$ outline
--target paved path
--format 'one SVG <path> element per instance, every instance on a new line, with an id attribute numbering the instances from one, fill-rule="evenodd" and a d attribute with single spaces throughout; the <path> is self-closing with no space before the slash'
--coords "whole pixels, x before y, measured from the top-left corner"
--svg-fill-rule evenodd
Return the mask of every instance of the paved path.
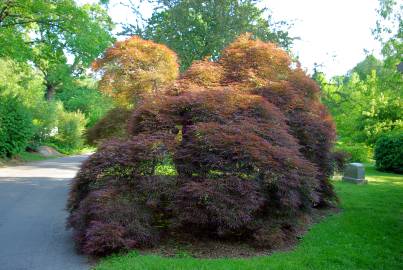
<path id="1" fill-rule="evenodd" d="M 64 209 L 66 202 L 70 180 L 76 173 L 81 163 L 88 155 L 67 157 L 32 163 L 28 165 L 0 168 L 0 270 L 80 270 L 89 268 L 86 257 L 76 255 L 71 237 L 71 232 L 65 230 L 65 222 L 67 213 Z"/>

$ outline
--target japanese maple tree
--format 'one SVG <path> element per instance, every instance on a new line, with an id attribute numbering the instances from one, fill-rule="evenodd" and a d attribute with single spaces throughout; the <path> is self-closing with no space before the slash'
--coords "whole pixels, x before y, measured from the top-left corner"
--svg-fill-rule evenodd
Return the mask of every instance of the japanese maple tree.
<path id="1" fill-rule="evenodd" d="M 185 234 L 230 240 L 241 240 L 260 247 L 278 248 L 296 237 L 301 220 L 308 221 L 314 208 L 334 206 L 336 199 L 331 185 L 328 180 L 332 170 L 331 149 L 336 134 L 332 120 L 320 101 L 318 86 L 299 68 L 292 68 L 290 58 L 285 51 L 272 44 L 253 39 L 247 33 L 237 39 L 225 49 L 217 62 L 197 61 L 173 84 L 157 90 L 162 94 L 146 98 L 133 112 L 128 127 L 128 139 L 106 141 L 83 165 L 73 184 L 68 205 L 70 212 L 69 224 L 74 230 L 77 246 L 86 254 L 103 255 L 124 249 L 139 248 L 157 245 L 166 238 Z"/>

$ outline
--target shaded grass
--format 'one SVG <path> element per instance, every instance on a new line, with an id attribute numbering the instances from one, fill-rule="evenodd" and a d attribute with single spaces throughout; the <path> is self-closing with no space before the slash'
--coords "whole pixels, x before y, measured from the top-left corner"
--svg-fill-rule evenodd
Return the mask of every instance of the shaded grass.
<path id="1" fill-rule="evenodd" d="M 16 158 L 18 160 L 22 162 L 26 162 L 39 161 L 49 159 L 53 157 L 46 157 L 41 155 L 41 154 L 33 152 L 23 152 L 19 154 L 18 154 Z"/>
<path id="2" fill-rule="evenodd" d="M 115 255 L 102 260 L 94 269 L 99 270 L 214 270 L 261 270 L 282 269 L 286 270 L 319 269 L 338 269 L 342 270 L 351 269 L 372 269 L 376 270 L 385 269 L 403 269 L 403 175 L 391 174 L 376 171 L 372 165 L 366 165 L 366 171 L 369 185 L 356 185 L 338 181 L 334 181 L 335 188 L 340 198 L 342 211 L 327 218 L 312 227 L 293 251 L 283 252 L 277 252 L 270 256 L 236 259 L 197 259 L 185 256 L 179 256 L 175 258 L 166 258 L 154 255 L 139 255 L 135 250 L 125 255 Z"/>
<path id="3" fill-rule="evenodd" d="M 53 157 L 45 157 L 38 153 L 32 152 L 23 152 L 10 159 L 0 159 L 0 167 L 4 166 L 17 165 L 22 164 L 28 162 L 40 161 L 52 158 Z"/>

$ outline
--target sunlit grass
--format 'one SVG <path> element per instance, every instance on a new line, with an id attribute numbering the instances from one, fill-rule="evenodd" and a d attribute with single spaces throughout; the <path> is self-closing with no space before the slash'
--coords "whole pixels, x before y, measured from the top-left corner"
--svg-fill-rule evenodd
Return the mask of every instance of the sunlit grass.
<path id="1" fill-rule="evenodd" d="M 166 258 L 154 255 L 140 255 L 134 251 L 126 255 L 112 256 L 101 261 L 94 269 L 99 270 L 221 270 L 266 270 L 275 269 L 294 270 L 313 269 L 318 270 L 379 269 L 403 269 L 403 175 L 383 173 L 375 170 L 372 165 L 367 164 L 366 168 L 367 178 L 369 182 L 367 185 L 356 185 L 339 181 L 334 181 L 335 188 L 340 198 L 341 212 L 326 218 L 321 222 L 313 226 L 293 251 L 285 252 L 277 252 L 270 256 L 238 259 L 231 258 L 213 259 L 198 259 L 180 256 L 173 258 Z"/>

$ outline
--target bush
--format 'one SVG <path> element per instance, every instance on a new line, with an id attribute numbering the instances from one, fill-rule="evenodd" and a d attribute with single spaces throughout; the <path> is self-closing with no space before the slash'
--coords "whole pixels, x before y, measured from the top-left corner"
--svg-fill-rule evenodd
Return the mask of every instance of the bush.
<path id="1" fill-rule="evenodd" d="M 8 96 L 0 96 L 0 157 L 4 158 L 5 157 L 9 158 L 25 150 L 33 134 L 34 130 L 32 122 L 32 117 L 29 111 L 17 98 Z"/>
<path id="2" fill-rule="evenodd" d="M 49 142 L 50 138 L 54 135 L 57 130 L 57 121 L 59 113 L 59 109 L 63 107 L 57 102 L 48 102 L 44 100 L 40 101 L 35 108 L 32 108 L 33 122 L 35 130 L 32 140 L 30 141 L 29 148 L 34 149 Z"/>
<path id="3" fill-rule="evenodd" d="M 263 196 L 259 193 L 257 183 L 245 181 L 242 179 L 234 177 L 218 178 L 214 181 L 208 180 L 200 182 L 193 181 L 184 184 L 176 194 L 176 202 L 174 205 L 175 214 L 184 228 L 188 228 L 192 233 L 196 233 L 196 228 L 204 233 L 209 233 L 214 232 L 221 236 L 246 227 L 253 220 L 256 213 L 263 205 L 264 201 Z"/>
<path id="4" fill-rule="evenodd" d="M 335 148 L 339 150 L 348 153 L 350 157 L 349 156 L 348 162 L 370 162 L 370 161 L 372 157 L 372 150 L 370 147 L 363 143 L 351 143 L 339 142 Z"/>
<path id="5" fill-rule="evenodd" d="M 79 112 L 66 112 L 63 107 L 59 102 L 57 112 L 57 130 L 54 135 L 50 137 L 49 141 L 54 144 L 61 152 L 68 153 L 82 148 L 84 143 L 83 135 L 85 128 L 86 120 L 83 114 Z"/>
<path id="6" fill-rule="evenodd" d="M 126 109 L 118 107 L 113 109 L 106 113 L 104 117 L 98 121 L 95 125 L 90 128 L 88 128 L 85 135 L 87 143 L 91 145 L 95 145 L 100 143 L 103 141 L 114 138 L 123 138 L 127 137 L 127 123 L 131 114 L 131 110 Z"/>
<path id="7" fill-rule="evenodd" d="M 227 240 L 251 241 L 258 246 L 275 248 L 297 237 L 297 218 L 311 215 L 313 208 L 334 205 L 336 198 L 328 178 L 334 171 L 332 150 L 335 133 L 333 122 L 320 101 L 318 87 L 303 71 L 289 68 L 290 58 L 274 45 L 253 40 L 244 35 L 224 50 L 222 58 L 216 63 L 198 62 L 173 85 L 164 90 L 164 94 L 147 99 L 133 111 L 129 121 L 127 138 L 107 141 L 83 165 L 73 183 L 69 198 L 68 208 L 70 212 L 69 224 L 75 231 L 77 247 L 86 254 L 105 254 L 134 247 L 140 248 L 158 244 L 162 236 L 190 234 Z M 199 68 L 211 65 L 219 77 L 202 74 Z M 112 195 L 96 199 L 91 198 L 104 192 Z M 99 227 L 111 232 L 109 236 L 101 233 Z M 117 204 L 114 211 L 110 211 L 109 203 Z"/>
<path id="8" fill-rule="evenodd" d="M 334 170 L 335 172 L 340 173 L 344 172 L 344 170 L 346 166 L 348 161 L 351 160 L 351 155 L 348 153 L 344 151 L 340 150 L 336 150 L 334 151 L 333 151 L 332 155 Z"/>
<path id="9" fill-rule="evenodd" d="M 132 36 L 124 40 L 115 42 L 113 46 L 107 49 L 101 58 L 97 59 L 93 64 L 93 69 L 103 75 L 99 83 L 99 88 L 104 94 L 111 96 L 118 104 L 125 106 L 136 105 L 146 96 L 150 94 L 155 94 L 163 87 L 170 84 L 177 78 L 179 71 L 176 54 L 164 45 L 155 43 L 149 40 L 144 40 L 136 36 Z"/>
<path id="10" fill-rule="evenodd" d="M 401 131 L 399 132 L 395 132 L 386 134 L 380 137 L 377 141 L 375 145 L 374 154 L 374 158 L 376 162 L 376 168 L 382 171 L 393 172 L 403 174 L 403 132 Z"/>
<path id="11" fill-rule="evenodd" d="M 94 88 L 79 85 L 75 87 L 70 89 L 66 89 L 58 94 L 57 92 L 56 98 L 62 101 L 64 106 L 66 110 L 71 112 L 75 112 L 79 111 L 84 114 L 87 120 L 87 127 L 92 127 L 104 116 L 106 112 L 112 109 L 113 103 L 111 99 L 107 97 L 102 95 L 99 91 Z"/>

